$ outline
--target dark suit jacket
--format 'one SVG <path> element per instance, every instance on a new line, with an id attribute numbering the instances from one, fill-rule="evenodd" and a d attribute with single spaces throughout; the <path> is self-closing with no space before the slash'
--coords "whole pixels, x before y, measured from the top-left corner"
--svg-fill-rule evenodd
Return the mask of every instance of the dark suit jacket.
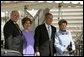
<path id="1" fill-rule="evenodd" d="M 19 26 L 17 27 L 14 23 L 14 22 L 10 20 L 5 24 L 4 29 L 4 33 L 5 43 L 5 47 L 6 49 L 18 51 L 22 53 L 22 52 L 23 48 L 22 50 L 23 45 L 22 47 L 23 43 L 23 39 L 20 32 Z"/>
<path id="2" fill-rule="evenodd" d="M 47 30 L 45 24 L 44 24 L 37 26 L 35 30 L 35 36 L 34 34 L 35 42 L 35 46 L 34 44 L 35 52 L 38 51 L 40 51 L 41 56 L 49 56 L 50 52 L 52 57 L 54 53 L 54 41 L 56 29 L 55 27 L 51 25 L 52 30 L 52 34 L 51 37 L 52 41 L 49 41 L 49 38 Z"/>

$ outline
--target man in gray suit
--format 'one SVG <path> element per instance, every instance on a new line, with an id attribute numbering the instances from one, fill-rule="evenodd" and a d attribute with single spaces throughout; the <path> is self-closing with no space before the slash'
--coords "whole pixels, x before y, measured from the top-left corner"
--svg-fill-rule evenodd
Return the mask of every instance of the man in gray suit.
<path id="1" fill-rule="evenodd" d="M 23 45 L 23 39 L 21 35 L 21 31 L 17 23 L 16 22 L 18 21 L 19 17 L 19 12 L 15 10 L 11 12 L 10 19 L 5 25 L 4 27 L 4 31 L 5 45 L 5 49 L 19 51 L 22 55 L 22 53 L 23 47 L 22 49 Z"/>

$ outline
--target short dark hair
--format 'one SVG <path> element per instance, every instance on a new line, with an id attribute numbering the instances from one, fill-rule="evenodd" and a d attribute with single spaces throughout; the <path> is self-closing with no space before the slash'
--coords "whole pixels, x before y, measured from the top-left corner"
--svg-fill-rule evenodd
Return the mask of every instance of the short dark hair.
<path id="1" fill-rule="evenodd" d="M 62 23 L 66 23 L 67 26 L 67 21 L 65 19 L 61 19 L 58 23 L 60 26 Z"/>
<path id="2" fill-rule="evenodd" d="M 49 15 L 53 15 L 51 13 L 47 13 L 46 12 L 45 17 Z"/>
<path id="3" fill-rule="evenodd" d="M 26 17 L 22 19 L 22 24 L 23 26 L 26 21 L 30 21 L 30 24 L 32 24 L 32 22 L 30 18 Z"/>

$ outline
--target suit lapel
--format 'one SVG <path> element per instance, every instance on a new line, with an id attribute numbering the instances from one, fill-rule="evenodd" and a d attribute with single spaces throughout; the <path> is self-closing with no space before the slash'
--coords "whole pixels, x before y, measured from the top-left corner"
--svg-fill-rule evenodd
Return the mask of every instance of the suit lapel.
<path id="1" fill-rule="evenodd" d="M 11 24 L 15 27 L 16 27 L 16 29 L 21 35 L 21 31 L 18 25 L 19 24 L 14 24 L 13 21 L 10 20 Z"/>
<path id="2" fill-rule="evenodd" d="M 47 34 L 49 40 L 48 32 L 46 27 L 45 24 L 43 24 L 45 32 L 45 34 Z"/>
<path id="3" fill-rule="evenodd" d="M 54 34 L 54 30 L 52 26 L 51 27 L 52 32 L 51 35 L 51 40 L 53 38 Z"/>
<path id="4" fill-rule="evenodd" d="M 51 32 L 52 30 L 51 35 L 51 39 L 52 39 L 54 34 L 54 30 L 51 24 Z M 48 38 L 49 38 L 47 29 L 45 25 L 46 24 L 43 24 L 45 32 L 46 35 L 47 33 Z"/>

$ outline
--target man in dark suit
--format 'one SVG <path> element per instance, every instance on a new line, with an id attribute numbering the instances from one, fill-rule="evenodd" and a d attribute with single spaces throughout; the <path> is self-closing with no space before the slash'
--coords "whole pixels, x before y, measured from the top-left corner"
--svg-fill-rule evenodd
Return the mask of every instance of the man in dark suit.
<path id="1" fill-rule="evenodd" d="M 7 22 L 4 27 L 4 31 L 5 45 L 5 49 L 19 51 L 22 55 L 22 52 L 23 48 L 22 50 L 23 44 L 23 39 L 21 35 L 21 31 L 17 23 L 16 22 L 18 21 L 19 17 L 19 12 L 15 10 L 13 11 L 12 11 L 10 16 L 10 20 L 8 21 Z"/>
<path id="2" fill-rule="evenodd" d="M 35 37 L 35 46 L 34 44 L 35 50 L 35 55 L 38 56 L 54 56 L 54 40 L 56 29 L 55 27 L 51 25 L 52 21 L 53 21 L 53 17 L 51 13 L 46 13 L 45 16 L 45 20 L 44 24 L 42 24 L 36 27 L 35 32 L 34 39 Z"/>

